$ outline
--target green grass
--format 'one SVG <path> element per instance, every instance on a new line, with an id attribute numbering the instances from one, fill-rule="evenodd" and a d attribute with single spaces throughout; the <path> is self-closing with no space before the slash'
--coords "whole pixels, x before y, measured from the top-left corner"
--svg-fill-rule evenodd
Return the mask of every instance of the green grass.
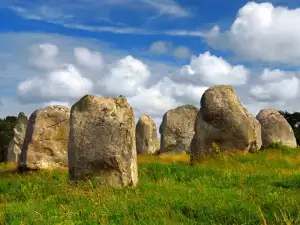
<path id="1" fill-rule="evenodd" d="M 198 166 L 189 166 L 189 155 L 153 156 L 139 156 L 139 184 L 137 188 L 114 189 L 106 187 L 100 187 L 92 180 L 75 184 L 68 182 L 66 171 L 55 171 L 51 172 L 43 171 L 26 174 L 18 174 L 10 172 L 15 166 L 3 164 L 0 167 L 0 224 L 114 224 L 226 224 L 300 224 L 300 149 L 271 149 L 251 155 L 242 155 L 222 154 L 216 158 L 207 158 Z"/>

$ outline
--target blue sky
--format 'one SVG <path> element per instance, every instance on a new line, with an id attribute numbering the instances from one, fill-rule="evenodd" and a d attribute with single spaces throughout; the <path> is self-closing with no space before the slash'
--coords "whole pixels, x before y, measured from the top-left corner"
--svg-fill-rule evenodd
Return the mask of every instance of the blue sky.
<path id="1" fill-rule="evenodd" d="M 145 1 L 139 0 L 103 0 L 99 1 L 93 0 L 65 0 L 61 1 L 57 0 L 47 2 L 44 0 L 40 1 L 34 0 L 30 1 L 22 0 L 13 1 L 7 0 L 0 9 L 1 15 L 0 28 L 0 32 L 24 32 L 28 31 L 35 32 L 56 33 L 76 37 L 90 37 L 113 43 L 118 48 L 129 50 L 137 48 L 144 48 L 157 40 L 171 41 L 176 45 L 189 45 L 191 49 L 197 52 L 209 49 L 201 39 L 201 33 L 211 29 L 216 23 L 224 29 L 228 28 L 234 19 L 239 8 L 246 4 L 248 1 L 240 0 L 226 1 L 214 0 L 210 1 L 206 0 L 197 1 L 193 0 L 176 1 L 154 0 L 155 4 L 147 4 L 150 0 Z M 97 29 L 111 28 L 116 31 L 108 32 L 90 32 L 89 30 L 98 30 Z M 195 34 L 181 36 L 176 34 L 176 31 L 194 32 Z M 118 28 L 121 30 L 131 29 L 133 30 L 123 33 L 117 33 Z M 87 26 L 81 29 L 69 28 L 72 26 Z M 175 35 L 166 35 L 165 33 L 174 31 Z M 149 35 L 146 33 L 154 33 Z M 290 0 L 290 5 L 293 5 Z"/>
<path id="2" fill-rule="evenodd" d="M 126 95 L 129 101 L 135 109 L 137 117 L 144 113 L 151 114 L 158 123 L 165 111 L 182 104 L 195 104 L 198 108 L 202 93 L 209 87 L 216 84 L 228 84 L 233 85 L 243 104 L 255 115 L 259 109 L 270 107 L 295 111 L 300 110 L 296 103 L 299 96 L 300 32 L 298 25 L 300 18 L 300 4 L 295 0 L 251 1 L 237 0 L 112 0 L 54 0 L 50 1 L 40 0 L 8 0 L 0 2 L 0 116 L 17 115 L 21 110 L 29 114 L 35 109 L 51 104 L 62 104 L 70 106 L 84 94 L 90 93 L 102 96 L 111 96 Z"/>

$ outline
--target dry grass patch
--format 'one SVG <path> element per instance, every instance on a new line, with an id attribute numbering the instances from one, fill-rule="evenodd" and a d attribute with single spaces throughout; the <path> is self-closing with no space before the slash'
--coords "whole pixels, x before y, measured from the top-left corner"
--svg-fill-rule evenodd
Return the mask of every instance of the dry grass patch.
<path id="1" fill-rule="evenodd" d="M 137 160 L 139 165 L 140 164 L 158 163 L 165 164 L 170 164 L 174 163 L 189 164 L 190 162 L 190 155 L 186 154 L 169 154 L 153 155 L 149 155 L 146 154 L 142 155 L 138 155 Z"/>

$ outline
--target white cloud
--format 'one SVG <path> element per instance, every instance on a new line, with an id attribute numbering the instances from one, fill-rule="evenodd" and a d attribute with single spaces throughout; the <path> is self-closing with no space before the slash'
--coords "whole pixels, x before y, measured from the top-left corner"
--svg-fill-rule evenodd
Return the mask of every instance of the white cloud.
<path id="1" fill-rule="evenodd" d="M 0 71 L 0 77 L 6 78 L 2 81 L 12 81 L 9 83 L 1 84 L 0 93 L 3 104 L 0 108 L 0 116 L 16 115 L 21 111 L 31 113 L 36 109 L 47 105 L 60 104 L 70 106 L 84 95 L 84 80 L 88 83 L 90 88 L 85 88 L 86 92 L 101 96 L 114 96 L 125 95 L 135 111 L 136 117 L 144 113 L 150 114 L 159 125 L 165 111 L 183 104 L 193 104 L 198 108 L 203 91 L 211 85 L 222 82 L 236 84 L 235 89 L 237 94 L 248 109 L 253 113 L 264 107 L 271 107 L 293 111 L 300 110 L 297 102 L 299 85 L 296 72 L 288 72 L 276 69 L 265 69 L 260 78 L 256 73 L 252 73 L 247 84 L 238 86 L 248 77 L 249 71 L 240 65 L 240 73 L 245 75 L 247 70 L 247 76 L 237 76 L 238 66 L 232 65 L 222 58 L 212 55 L 208 52 L 192 57 L 190 64 L 185 66 L 172 64 L 168 65 L 163 61 L 159 62 L 139 57 L 143 54 L 132 52 L 134 56 L 127 56 L 128 52 L 122 52 L 93 39 L 73 38 L 57 35 L 11 33 L 6 35 L 0 33 L 0 48 L 4 50 L 0 54 L 0 60 L 4 66 Z M 47 43 L 57 46 L 59 51 L 55 58 L 58 63 L 58 68 L 41 71 L 29 65 L 27 60 L 28 46 L 39 43 Z M 100 52 L 104 63 L 100 73 L 96 70 L 91 70 L 85 65 L 81 64 L 75 59 L 74 48 L 86 48 L 90 54 Z M 69 67 L 60 67 L 64 63 L 72 64 L 76 72 L 72 72 Z M 254 95 L 249 99 L 249 91 L 251 87 L 254 91 Z M 6 98 L 2 93 L 13 95 Z M 255 91 L 256 86 L 260 86 L 259 92 Z M 20 101 L 16 101 L 16 90 Z M 99 82 L 99 86 L 90 87 Z M 3 91 L 2 87 L 6 88 L 9 92 Z M 180 68 L 184 71 L 182 76 L 180 72 Z M 260 98 L 268 95 L 268 97 Z"/>
<path id="2" fill-rule="evenodd" d="M 146 64 L 141 61 L 136 59 L 129 55 L 117 61 L 117 63 L 110 69 L 110 73 L 103 79 L 99 81 L 100 85 L 103 85 L 106 90 L 106 92 L 110 94 L 117 95 L 132 96 L 136 94 L 137 90 L 145 85 L 151 74 Z"/>
<path id="3" fill-rule="evenodd" d="M 30 79 L 24 81 L 19 84 L 17 91 L 18 96 L 21 101 L 31 103 L 37 102 L 58 101 L 66 101 L 70 99 L 79 98 L 86 94 L 90 93 L 93 87 L 93 83 L 89 80 L 83 77 L 78 69 L 73 66 L 74 65 L 69 64 L 64 66 L 64 68 L 59 69 L 49 73 L 46 77 L 41 78 L 37 77 Z"/>
<path id="4" fill-rule="evenodd" d="M 24 111 L 29 116 L 35 109 L 42 108 L 46 105 L 50 105 L 58 103 L 72 105 L 78 98 L 59 96 L 59 86 L 56 87 L 57 97 L 46 96 L 40 96 L 40 91 L 43 87 L 37 87 L 37 89 L 25 92 L 32 94 L 32 98 L 24 95 L 24 99 L 17 97 L 19 84 L 25 81 L 37 79 L 40 80 L 49 81 L 49 74 L 56 71 L 64 70 L 63 64 L 72 64 L 78 69 L 79 67 L 80 74 L 96 83 L 96 78 L 98 79 L 100 74 L 96 71 L 87 70 L 86 67 L 77 65 L 74 55 L 74 48 L 81 46 L 91 50 L 102 52 L 105 56 L 106 61 L 109 63 L 123 56 L 125 53 L 118 49 L 109 48 L 109 43 L 89 38 L 73 37 L 55 34 L 49 34 L 34 32 L 35 33 L 25 32 L 0 33 L 0 81 L 0 98 L 3 104 L 0 108 L 0 116 L 4 117 L 8 115 L 18 115 L 19 111 Z M 42 43 L 43 44 L 47 43 L 58 47 L 58 53 L 54 59 L 57 63 L 57 67 L 50 69 L 33 66 L 29 60 L 33 55 L 31 46 L 38 46 Z M 43 88 L 48 90 L 48 83 Z M 42 58 L 37 54 L 37 58 Z"/>
<path id="5" fill-rule="evenodd" d="M 191 53 L 189 48 L 185 46 L 180 46 L 176 48 L 173 51 L 173 55 L 178 58 L 184 59 L 190 57 Z"/>
<path id="6" fill-rule="evenodd" d="M 156 41 L 151 44 L 149 48 L 149 52 L 152 53 L 160 55 L 164 55 L 175 56 L 176 58 L 183 59 L 190 57 L 191 53 L 189 48 L 185 46 L 179 46 L 177 47 L 173 46 L 172 42 L 158 41 Z"/>
<path id="7" fill-rule="evenodd" d="M 95 78 L 105 74 L 102 72 L 100 73 L 96 70 L 92 70 L 78 64 L 74 56 L 74 47 L 83 46 L 86 48 L 95 52 L 100 52 L 105 55 L 106 65 L 120 58 L 125 54 L 122 50 L 111 48 L 109 43 L 94 39 L 88 38 L 73 37 L 55 34 L 53 34 L 22 32 L 12 32 L 8 33 L 0 33 L 0 46 L 1 50 L 0 55 L 0 92 L 8 91 L 9 94 L 15 94 L 18 84 L 23 81 L 33 77 L 44 77 L 51 71 L 59 69 L 62 64 L 74 64 L 86 78 L 94 79 Z M 58 53 L 55 58 L 55 64 L 52 64 L 50 59 L 46 62 L 53 65 L 47 69 L 43 67 L 39 67 L 32 65 L 30 59 L 36 58 L 39 59 L 43 58 L 42 55 L 37 55 L 38 52 L 42 53 L 41 51 L 37 51 L 35 56 L 32 50 L 33 48 L 45 43 L 58 47 Z"/>
<path id="8" fill-rule="evenodd" d="M 145 3 L 157 10 L 159 13 L 160 14 L 170 15 L 174 17 L 187 17 L 191 16 L 191 13 L 187 10 L 180 6 L 176 1 L 172 0 L 141 0 L 141 2 Z"/>
<path id="9" fill-rule="evenodd" d="M 169 50 L 171 46 L 171 44 L 163 41 L 157 41 L 153 43 L 152 43 L 149 48 L 149 51 L 153 53 L 160 54 L 166 54 Z"/>
<path id="10" fill-rule="evenodd" d="M 76 59 L 79 64 L 87 67 L 93 69 L 101 70 L 103 67 L 103 63 L 104 65 L 102 54 L 99 52 L 92 52 L 88 49 L 83 47 L 78 47 L 74 49 L 74 54 Z"/>
<path id="11" fill-rule="evenodd" d="M 147 113 L 154 117 L 158 117 L 161 116 L 161 118 L 166 111 L 184 104 L 193 104 L 197 107 L 199 107 L 201 97 L 204 92 L 208 87 L 182 84 L 173 81 L 169 78 L 165 77 L 156 84 L 148 88 L 140 88 L 137 92 L 135 96 L 128 98 L 129 103 L 131 104 L 139 115 Z"/>
<path id="12" fill-rule="evenodd" d="M 206 37 L 206 32 L 205 32 L 198 30 L 166 30 L 168 31 L 157 33 L 159 34 L 173 36 L 183 36 L 200 37 Z"/>
<path id="13" fill-rule="evenodd" d="M 70 15 L 63 11 L 63 8 L 58 6 L 56 7 L 49 6 L 45 4 L 40 5 L 36 3 L 32 3 L 35 5 L 31 5 L 31 3 L 30 3 L 26 5 L 22 5 L 26 7 L 22 7 L 13 5 L 12 6 L 8 6 L 8 8 L 17 13 L 21 16 L 28 19 L 37 20 L 45 20 L 50 22 L 51 21 L 65 21 L 69 19 L 71 19 L 75 16 Z"/>
<path id="14" fill-rule="evenodd" d="M 107 15 L 106 10 L 109 10 L 113 14 L 118 7 L 125 8 L 133 13 L 136 11 L 149 11 L 149 9 L 160 15 L 166 15 L 170 16 L 174 18 L 190 17 L 192 15 L 191 12 L 184 8 L 174 0 L 103 0 L 99 1 L 95 0 L 89 0 L 88 4 L 82 4 L 82 0 L 72 0 L 72 7 L 68 7 L 68 2 L 60 2 L 60 4 L 48 4 L 46 3 L 40 4 L 36 2 L 18 5 L 19 4 L 13 5 L 7 4 L 7 7 L 24 17 L 31 19 L 46 20 L 58 20 L 62 21 L 70 19 L 81 19 L 85 18 L 89 16 L 95 18 L 97 14 L 103 17 Z"/>
<path id="15" fill-rule="evenodd" d="M 127 14 L 120 14 L 118 9 L 125 9 L 141 24 L 137 26 L 144 25 L 151 18 L 159 18 L 168 16 L 170 18 L 183 18 L 192 16 L 192 14 L 189 10 L 184 8 L 175 0 L 103 0 L 99 1 L 95 0 L 89 0 L 87 4 L 83 3 L 82 0 L 73 0 L 71 8 L 68 1 L 53 2 L 49 3 L 43 2 L 27 2 L 24 4 L 19 1 L 9 1 L 1 4 L 1 6 L 9 9 L 16 13 L 20 16 L 32 20 L 37 20 L 59 25 L 75 29 L 86 30 L 94 32 L 108 32 L 128 34 L 152 34 L 157 32 L 146 29 L 139 29 L 123 23 L 124 20 L 127 21 Z M 138 15 L 141 11 L 144 16 Z M 111 23 L 116 27 L 110 27 Z M 134 17 L 137 13 L 138 17 Z M 118 21 L 114 20 L 118 17 Z M 91 20 L 94 25 L 91 25 Z"/>
<path id="16" fill-rule="evenodd" d="M 250 95 L 254 98 L 259 101 L 266 102 L 274 102 L 287 101 L 292 100 L 298 97 L 299 93 L 299 80 L 297 77 L 293 76 L 289 78 L 284 78 L 280 80 L 276 80 L 272 82 L 267 82 L 262 84 L 256 85 L 253 86 L 250 90 Z"/>
<path id="17" fill-rule="evenodd" d="M 50 3 L 40 2 L 26 2 L 26 4 L 17 1 L 13 2 L 7 1 L 0 6 L 8 8 L 22 17 L 31 20 L 46 21 L 46 22 L 62 26 L 67 28 L 92 32 L 105 32 L 123 34 L 152 35 L 188 36 L 203 36 L 203 32 L 196 30 L 157 30 L 143 29 L 137 28 L 144 25 L 149 19 L 165 17 L 166 16 L 173 19 L 176 18 L 188 18 L 192 16 L 191 10 L 183 8 L 176 0 L 103 0 L 99 1 L 95 0 L 89 0 L 87 5 L 80 0 L 73 0 L 71 8 L 68 1 L 63 1 Z M 144 12 L 144 16 L 142 17 L 138 15 L 138 19 L 136 21 L 140 22 L 140 25 L 135 27 L 129 24 L 124 24 L 123 21 L 127 21 L 127 14 L 122 15 L 118 12 L 120 8 L 125 9 L 134 16 L 138 12 Z M 118 21 L 114 20 L 118 17 Z M 160 21 L 163 22 L 162 18 Z M 93 23 L 91 24 L 91 19 Z"/>
<path id="18" fill-rule="evenodd" d="M 154 117 L 162 116 L 166 111 L 174 107 L 178 104 L 172 97 L 173 96 L 169 95 L 163 94 L 158 85 L 152 87 L 147 89 L 145 88 L 140 88 L 134 96 L 128 98 L 129 103 L 132 105 L 135 110 L 135 112 L 139 115 L 146 113 Z"/>
<path id="19" fill-rule="evenodd" d="M 106 26 L 98 26 L 96 25 L 94 26 L 82 24 L 59 23 L 58 24 L 67 28 L 78 30 L 82 30 L 92 32 L 99 33 L 106 32 L 104 33 L 125 34 L 146 35 L 155 35 L 176 36 L 180 36 L 201 37 L 206 37 L 207 33 L 200 30 L 164 30 L 166 31 L 158 30 L 142 29 L 133 27 L 125 26 L 127 27 Z"/>
<path id="20" fill-rule="evenodd" d="M 231 65 L 225 60 L 221 57 L 218 57 L 210 54 L 210 52 L 205 52 L 204 54 L 200 54 L 198 57 L 192 56 L 190 64 L 183 67 L 181 71 L 181 75 L 189 76 L 199 83 L 203 82 L 204 84 L 209 85 L 215 85 L 220 84 L 227 85 L 225 84 L 232 85 L 242 85 L 246 83 L 248 78 L 249 70 L 242 65 L 238 65 L 234 66 Z"/>
<path id="21" fill-rule="evenodd" d="M 230 30 L 223 33 L 219 33 L 219 28 L 214 27 L 213 31 L 207 34 L 207 38 L 209 43 L 217 48 L 231 48 L 238 56 L 249 60 L 290 64 L 300 64 L 300 28 L 298 25 L 298 21 L 300 21 L 300 8 L 292 9 L 279 6 L 275 7 L 270 3 L 263 3 L 247 2 L 238 12 L 237 17 L 231 26 Z"/>
<path id="22" fill-rule="evenodd" d="M 104 32 L 120 34 L 127 34 L 146 35 L 155 35 L 161 33 L 157 31 L 146 30 L 132 27 L 123 27 L 103 26 L 93 26 L 81 24 L 60 23 L 57 23 L 67 28 L 75 29 L 79 30 L 83 30 L 93 32 Z"/>
<path id="23" fill-rule="evenodd" d="M 201 86 L 197 86 L 189 84 L 188 85 L 182 84 L 176 84 L 176 82 L 173 86 L 173 96 L 179 100 L 181 100 L 182 104 L 192 104 L 198 107 L 199 109 L 200 100 L 203 94 L 209 87 Z"/>
<path id="24" fill-rule="evenodd" d="M 262 72 L 260 80 L 250 88 L 250 92 L 249 93 L 251 98 L 252 98 L 257 102 L 254 104 L 263 104 L 268 105 L 273 104 L 279 107 L 287 107 L 287 105 L 293 105 L 293 101 L 297 99 L 299 96 L 300 83 L 297 72 L 285 71 L 278 69 L 271 70 L 266 68 Z"/>
<path id="25" fill-rule="evenodd" d="M 98 33 L 104 33 L 124 34 L 147 35 L 155 35 L 178 36 L 186 36 L 205 37 L 206 33 L 202 31 L 198 30 L 157 30 L 143 29 L 135 27 L 130 26 L 123 23 L 111 20 L 110 18 L 100 17 L 98 21 L 107 22 L 109 25 L 97 24 L 93 25 L 87 24 L 81 21 L 89 20 L 92 16 L 91 15 L 93 10 L 95 19 L 99 17 L 99 10 L 94 11 L 97 7 L 91 9 L 90 7 L 86 13 L 77 13 L 76 16 L 81 15 L 88 15 L 88 18 L 81 18 L 81 17 L 76 20 L 74 16 L 70 15 L 66 15 L 62 13 L 57 15 L 56 17 L 48 17 L 48 15 L 43 15 L 37 10 L 29 10 L 24 8 L 18 7 L 8 7 L 12 10 L 18 14 L 18 15 L 31 20 L 46 21 L 49 23 L 59 25 L 69 29 L 80 30 Z M 156 14 L 155 18 L 159 17 L 164 14 L 169 14 L 167 13 L 161 13 L 157 16 Z M 111 26 L 112 23 L 116 26 Z M 105 9 L 102 6 L 101 9 Z M 180 14 L 172 14 L 174 15 L 178 15 Z M 172 15 L 170 12 L 169 15 Z M 133 0 L 129 0 L 129 2 Z"/>
<path id="26" fill-rule="evenodd" d="M 56 58 L 59 52 L 58 48 L 57 46 L 50 43 L 45 43 L 41 44 L 33 45 L 30 50 L 31 50 L 31 57 L 29 58 L 29 62 L 36 67 L 40 69 L 52 69 L 57 67 L 58 65 Z"/>
<path id="27" fill-rule="evenodd" d="M 285 72 L 278 69 L 272 70 L 271 70 L 267 68 L 265 69 L 264 69 L 261 79 L 264 81 L 271 81 L 278 80 L 282 79 L 285 75 Z"/>

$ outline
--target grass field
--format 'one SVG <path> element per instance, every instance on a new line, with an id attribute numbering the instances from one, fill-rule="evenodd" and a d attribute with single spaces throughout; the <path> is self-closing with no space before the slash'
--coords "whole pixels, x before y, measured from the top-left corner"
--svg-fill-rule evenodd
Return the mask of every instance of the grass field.
<path id="1" fill-rule="evenodd" d="M 222 154 L 218 157 L 205 159 L 199 166 L 189 166 L 189 155 L 153 156 L 138 156 L 140 182 L 137 188 L 114 189 L 105 187 L 98 187 L 93 180 L 74 184 L 69 183 L 67 177 L 67 171 L 60 171 L 48 172 L 44 171 L 21 175 L 12 172 L 14 165 L 1 164 L 0 179 L 0 224 L 120 224 L 238 224 L 300 224 L 300 148 L 294 149 L 281 148 L 283 149 L 271 149 L 252 155 L 236 155 Z"/>

